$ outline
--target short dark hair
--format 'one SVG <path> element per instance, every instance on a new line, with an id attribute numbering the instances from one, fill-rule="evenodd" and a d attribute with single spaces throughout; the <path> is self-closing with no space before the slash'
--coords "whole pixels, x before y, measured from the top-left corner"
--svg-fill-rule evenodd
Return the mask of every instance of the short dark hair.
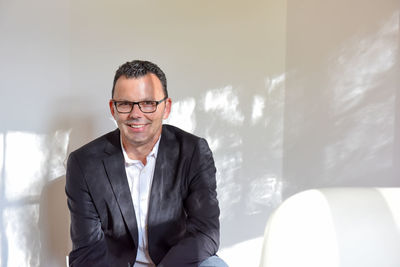
<path id="1" fill-rule="evenodd" d="M 114 94 L 115 86 L 117 81 L 121 76 L 125 76 L 127 78 L 139 78 L 144 76 L 148 74 L 148 73 L 152 73 L 157 76 L 161 83 L 164 91 L 165 97 L 168 97 L 167 84 L 166 77 L 164 73 L 157 65 L 153 63 L 148 61 L 138 60 L 133 60 L 133 61 L 125 63 L 119 67 L 115 74 L 113 83 L 112 92 L 112 98 Z"/>

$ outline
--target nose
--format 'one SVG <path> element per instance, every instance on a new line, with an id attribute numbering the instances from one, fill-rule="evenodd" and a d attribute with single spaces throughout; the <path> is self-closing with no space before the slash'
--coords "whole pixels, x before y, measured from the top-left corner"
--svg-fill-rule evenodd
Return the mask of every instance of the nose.
<path id="1" fill-rule="evenodd" d="M 131 112 L 130 113 L 130 117 L 131 117 L 135 118 L 140 117 L 142 116 L 142 112 L 139 107 L 138 103 L 134 103 L 136 104 L 133 104 L 133 107 Z"/>

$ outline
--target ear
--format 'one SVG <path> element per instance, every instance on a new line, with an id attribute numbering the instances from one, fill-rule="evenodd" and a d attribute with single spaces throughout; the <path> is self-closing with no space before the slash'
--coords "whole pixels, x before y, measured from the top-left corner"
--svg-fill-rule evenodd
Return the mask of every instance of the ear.
<path id="1" fill-rule="evenodd" d="M 164 120 L 168 118 L 170 114 L 171 110 L 172 102 L 171 98 L 167 98 L 165 101 L 165 106 L 164 110 L 163 117 Z"/>
<path id="2" fill-rule="evenodd" d="M 115 107 L 113 102 L 112 101 L 111 99 L 109 102 L 109 105 L 110 111 L 113 117 L 115 118 Z"/>

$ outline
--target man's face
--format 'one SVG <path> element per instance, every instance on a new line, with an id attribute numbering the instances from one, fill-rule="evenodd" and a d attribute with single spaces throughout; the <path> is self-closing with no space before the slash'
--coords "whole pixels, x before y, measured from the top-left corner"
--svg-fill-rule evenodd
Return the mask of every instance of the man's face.
<path id="1" fill-rule="evenodd" d="M 139 109 L 138 105 L 134 105 L 133 110 L 128 114 L 118 113 L 112 101 L 110 100 L 109 104 L 111 112 L 117 123 L 120 130 L 122 139 L 125 149 L 132 147 L 136 148 L 147 145 L 152 147 L 158 139 L 161 133 L 162 127 L 162 120 L 168 118 L 171 106 L 171 101 L 169 98 L 157 106 L 157 110 L 153 113 L 144 113 Z M 165 97 L 161 82 L 156 75 L 150 73 L 139 78 L 126 78 L 125 76 L 121 76 L 116 82 L 114 92 L 113 99 L 119 101 L 129 101 L 133 102 L 146 101 L 159 101 Z"/>

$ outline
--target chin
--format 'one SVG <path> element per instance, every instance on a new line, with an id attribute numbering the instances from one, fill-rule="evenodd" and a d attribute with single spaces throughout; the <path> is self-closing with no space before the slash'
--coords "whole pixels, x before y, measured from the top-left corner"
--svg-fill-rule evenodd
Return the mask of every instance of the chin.
<path id="1" fill-rule="evenodd" d="M 152 138 L 147 136 L 138 136 L 126 135 L 125 138 L 130 144 L 139 146 L 140 145 L 144 145 L 149 143 L 150 141 L 151 143 Z"/>

